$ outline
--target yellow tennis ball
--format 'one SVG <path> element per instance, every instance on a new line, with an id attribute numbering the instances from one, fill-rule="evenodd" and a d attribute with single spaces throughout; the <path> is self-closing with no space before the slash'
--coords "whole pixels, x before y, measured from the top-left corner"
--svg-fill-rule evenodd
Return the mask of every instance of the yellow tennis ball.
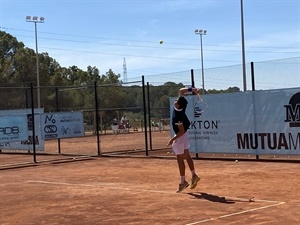
<path id="1" fill-rule="evenodd" d="M 158 43 L 163 44 L 163 40 L 159 40 L 161 41 Z"/>
<path id="2" fill-rule="evenodd" d="M 238 160 L 235 160 L 235 163 L 238 163 Z"/>

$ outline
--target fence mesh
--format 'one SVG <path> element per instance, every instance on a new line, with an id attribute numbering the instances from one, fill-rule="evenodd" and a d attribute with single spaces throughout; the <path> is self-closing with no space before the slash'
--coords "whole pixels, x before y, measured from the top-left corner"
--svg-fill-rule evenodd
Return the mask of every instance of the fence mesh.
<path id="1" fill-rule="evenodd" d="M 96 131 L 97 117 L 95 107 L 95 89 L 93 85 L 87 86 L 48 87 L 44 86 L 38 90 L 35 86 L 31 91 L 30 87 L 0 87 L 0 110 L 25 109 L 31 108 L 33 98 L 34 107 L 38 107 L 37 98 L 37 92 L 40 91 L 41 107 L 47 112 L 82 111 L 86 137 L 45 141 L 45 152 L 38 152 L 38 159 L 43 160 L 45 156 L 49 158 L 57 154 L 69 156 L 75 155 L 85 156 L 98 154 L 98 140 L 101 154 L 111 154 L 115 152 L 128 152 L 145 155 L 145 150 L 149 150 L 148 154 L 165 155 L 169 154 L 171 150 L 166 146 L 170 133 L 169 118 L 170 114 L 169 97 L 178 95 L 179 87 L 189 86 L 194 83 L 196 87 L 202 87 L 202 70 L 189 70 L 179 72 L 146 76 L 144 81 L 148 84 L 143 91 L 143 81 L 141 77 L 128 79 L 126 83 L 121 83 L 97 86 L 98 118 L 100 140 L 97 139 Z M 260 62 L 246 65 L 247 77 L 247 90 L 251 90 L 253 85 L 251 76 L 254 75 L 254 85 L 256 90 L 265 90 L 296 87 L 300 87 L 300 57 L 294 58 Z M 241 91 L 243 86 L 242 64 L 217 68 L 205 68 L 204 73 L 204 84 L 205 92 L 213 95 L 213 90 L 225 90 L 232 87 L 238 87 Z M 33 151 L 10 151 L 2 150 L 2 154 L 9 152 L 15 156 L 12 162 L 2 155 L 2 159 L 8 164 L 16 161 L 25 162 L 31 161 L 30 155 Z M 22 153 L 22 159 L 16 155 Z M 125 123 L 121 120 L 125 117 Z M 161 153 L 156 154 L 156 150 Z"/>
<path id="2" fill-rule="evenodd" d="M 300 57 L 291 58 L 259 62 L 254 62 L 253 66 L 255 90 L 265 90 L 296 87 L 300 86 Z M 205 90 L 222 90 L 227 89 L 230 87 L 237 87 L 241 90 L 243 90 L 243 81 L 242 64 L 215 68 L 204 68 L 204 86 Z M 185 85 L 191 85 L 191 70 L 164 74 L 158 74 L 146 76 L 145 80 L 151 84 L 156 85 L 161 85 L 167 82 L 181 83 Z M 252 90 L 252 72 L 251 63 L 246 63 L 246 84 L 247 90 Z M 200 69 L 194 71 L 194 76 L 195 86 L 201 88 L 202 86 L 202 70 Z"/>

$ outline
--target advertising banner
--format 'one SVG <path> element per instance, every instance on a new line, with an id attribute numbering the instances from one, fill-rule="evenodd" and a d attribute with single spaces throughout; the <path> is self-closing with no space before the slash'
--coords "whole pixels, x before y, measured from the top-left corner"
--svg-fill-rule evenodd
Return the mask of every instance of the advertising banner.
<path id="1" fill-rule="evenodd" d="M 76 112 L 64 112 L 46 113 L 42 114 L 41 118 L 42 128 L 42 138 L 46 140 L 49 139 L 58 139 L 76 137 L 84 136 L 83 118 L 83 114 L 80 110 Z"/>
<path id="2" fill-rule="evenodd" d="M 28 135 L 27 117 L 24 115 L 19 115 L 21 116 L 0 116 L 0 142 L 23 141 L 28 139 Z"/>
<path id="3" fill-rule="evenodd" d="M 23 150 L 33 150 L 33 128 L 32 117 L 32 113 L 31 109 L 20 109 L 18 110 L 1 110 L 0 113 L 0 118 L 3 116 L 11 116 L 16 117 L 21 116 L 25 116 L 26 120 L 25 124 L 22 120 L 22 123 L 27 127 L 28 131 L 27 134 L 27 138 L 17 141 L 18 140 L 13 141 L 1 142 L 0 145 L 0 149 Z M 34 116 L 35 122 L 35 144 L 36 150 L 44 150 L 44 142 L 41 138 L 41 131 L 40 116 L 44 111 L 44 109 L 40 108 L 38 108 L 34 110 L 35 114 Z"/>
<path id="4" fill-rule="evenodd" d="M 202 96 L 203 100 L 207 103 L 207 109 L 199 115 L 195 113 L 195 108 L 196 96 L 186 96 L 188 102 L 186 113 L 191 122 L 189 130 L 190 151 L 197 153 L 203 152 L 216 153 L 256 154 L 260 155 L 265 154 L 300 155 L 300 88 L 266 91 L 244 92 L 222 94 L 206 95 Z M 170 98 L 171 112 L 173 111 L 174 98 Z M 171 135 L 175 134 L 171 129 Z M 172 112 L 169 118 L 172 119 Z"/>

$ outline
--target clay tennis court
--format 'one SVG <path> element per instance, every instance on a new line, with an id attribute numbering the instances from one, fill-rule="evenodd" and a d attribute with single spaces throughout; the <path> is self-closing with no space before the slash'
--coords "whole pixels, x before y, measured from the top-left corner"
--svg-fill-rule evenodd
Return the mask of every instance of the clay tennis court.
<path id="1" fill-rule="evenodd" d="M 179 180 L 175 157 L 163 158 L 129 157 L 99 157 L 77 157 L 73 159 L 57 160 L 40 162 L 28 167 L 0 170 L 0 186 L 1 198 L 0 205 L 1 225 L 52 225 L 56 224 L 89 225 L 101 224 L 106 225 L 117 224 L 173 224 L 178 225 L 211 224 L 284 224 L 295 225 L 300 223 L 300 163 L 266 162 L 245 161 L 241 160 L 237 163 L 232 160 L 195 160 L 195 165 L 198 173 L 202 178 L 195 190 L 187 189 L 181 194 L 175 193 Z M 1 155 L 2 159 L 13 156 Z M 190 173 L 187 171 L 187 178 L 190 179 Z"/>

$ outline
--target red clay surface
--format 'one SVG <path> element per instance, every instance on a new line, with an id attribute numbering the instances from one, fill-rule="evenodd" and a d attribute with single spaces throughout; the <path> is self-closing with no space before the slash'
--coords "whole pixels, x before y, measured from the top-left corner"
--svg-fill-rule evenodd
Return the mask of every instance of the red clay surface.
<path id="1" fill-rule="evenodd" d="M 233 161 L 195 160 L 195 165 L 198 173 L 202 178 L 195 190 L 187 189 L 181 194 L 175 193 L 179 180 L 177 165 L 175 159 L 103 157 L 93 157 L 84 159 L 76 158 L 74 160 L 42 162 L 30 167 L 0 170 L 0 225 L 83 225 L 156 224 L 188 225 L 201 224 L 245 224 L 249 225 L 276 224 L 298 225 L 300 221 L 300 165 L 295 163 L 239 161 L 237 164 Z M 190 179 L 190 174 L 187 170 L 187 178 Z M 254 196 L 254 202 L 248 200 Z"/>

